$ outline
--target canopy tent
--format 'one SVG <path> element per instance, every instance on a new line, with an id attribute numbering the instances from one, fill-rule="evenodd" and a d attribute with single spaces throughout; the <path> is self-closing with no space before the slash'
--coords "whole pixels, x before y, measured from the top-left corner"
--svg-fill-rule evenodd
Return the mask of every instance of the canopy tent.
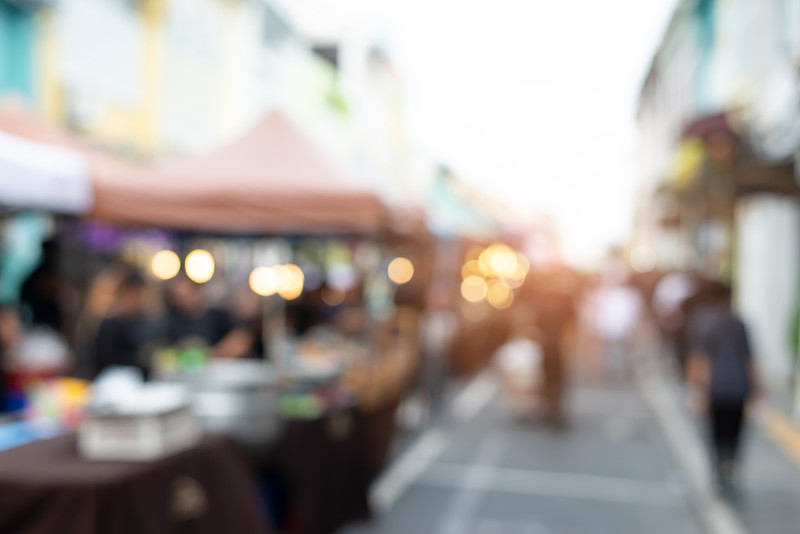
<path id="1" fill-rule="evenodd" d="M 296 128 L 280 114 L 272 113 L 239 139 L 208 154 L 171 162 L 133 176 L 106 177 L 95 183 L 96 202 L 91 216 L 119 223 L 151 225 L 196 230 L 232 232 L 262 232 L 287 234 L 375 233 L 387 222 L 384 206 L 369 188 L 342 172 Z"/>
<path id="2" fill-rule="evenodd" d="M 92 190 L 89 167 L 85 159 L 77 152 L 48 145 L 0 132 L 0 205 L 7 208 L 32 208 L 76 214 L 86 213 L 92 204 Z"/>
<path id="3" fill-rule="evenodd" d="M 69 133 L 52 126 L 28 112 L 14 101 L 6 101 L 0 107 L 0 188 L 0 204 L 6 207 L 44 209 L 55 212 L 82 215 L 88 213 L 94 202 L 94 184 L 111 176 L 136 172 L 133 165 L 113 156 Z"/>
<path id="4" fill-rule="evenodd" d="M 241 138 L 209 154 L 175 161 L 152 168 L 137 166 L 103 152 L 70 134 L 52 127 L 15 105 L 5 105 L 0 108 L 0 130 L 18 137 L 71 150 L 85 161 L 92 184 L 93 204 L 84 212 L 89 216 L 117 224 L 151 226 L 211 232 L 297 234 L 372 233 L 381 230 L 388 221 L 384 206 L 371 190 L 341 171 L 312 143 L 280 114 L 272 113 Z"/>
<path id="5" fill-rule="evenodd" d="M 72 151 L 74 156 L 82 158 L 88 170 L 93 183 L 110 179 L 114 176 L 126 175 L 137 171 L 138 167 L 122 158 L 117 157 L 69 132 L 49 124 L 39 117 L 32 114 L 14 101 L 10 100 L 0 104 L 0 131 L 13 136 L 38 143 Z"/>

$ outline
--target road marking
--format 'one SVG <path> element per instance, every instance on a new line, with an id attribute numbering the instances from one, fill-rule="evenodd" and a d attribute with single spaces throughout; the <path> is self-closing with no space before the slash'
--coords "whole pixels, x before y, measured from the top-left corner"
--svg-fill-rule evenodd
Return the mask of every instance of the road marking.
<path id="1" fill-rule="evenodd" d="M 502 439 L 497 435 L 491 435 L 483 439 L 472 464 L 464 467 L 461 476 L 463 484 L 456 485 L 457 489 L 434 532 L 438 534 L 463 534 L 469 531 L 475 520 L 475 513 L 481 500 L 481 495 L 489 486 L 492 476 L 492 469 L 490 464 L 499 460 L 503 449 Z M 418 481 L 423 480 L 430 471 L 436 470 L 439 466 L 431 466 Z"/>
<path id="2" fill-rule="evenodd" d="M 374 507 L 379 513 L 384 513 L 391 509 L 408 488 L 426 471 L 448 446 L 449 440 L 445 432 L 440 429 L 436 428 L 429 430 L 376 481 L 371 492 L 371 500 Z"/>
<path id="3" fill-rule="evenodd" d="M 390 510 L 411 485 L 424 473 L 449 444 L 449 435 L 441 428 L 432 428 L 424 433 L 407 451 L 386 470 L 373 486 L 370 496 L 373 506 L 379 514 Z M 470 381 L 468 385 L 458 393 L 453 401 L 452 411 L 454 418 L 461 422 L 471 419 L 477 415 L 496 394 L 497 386 L 490 372 L 483 372 Z"/>
<path id="4" fill-rule="evenodd" d="M 622 478 L 566 473 L 549 472 L 474 464 L 465 465 L 436 463 L 424 472 L 417 483 L 437 487 L 460 488 L 464 490 L 486 491 L 526 495 L 588 500 L 628 504 L 666 506 L 673 505 L 681 498 L 681 487 L 675 483 L 646 481 Z M 475 478 L 475 473 L 480 473 L 480 478 Z"/>
<path id="5" fill-rule="evenodd" d="M 458 421 L 462 422 L 467 421 L 473 418 L 487 405 L 497 392 L 497 382 L 489 371 L 485 371 L 472 380 L 464 389 L 457 394 L 452 403 L 451 412 L 454 418 Z"/>
<path id="6" fill-rule="evenodd" d="M 800 432 L 794 422 L 780 410 L 771 407 L 763 406 L 760 415 L 759 420 L 761 424 L 770 438 L 787 457 L 800 468 Z"/>
<path id="7" fill-rule="evenodd" d="M 704 527 L 709 534 L 746 534 L 747 530 L 732 508 L 715 494 L 711 481 L 711 474 L 703 444 L 681 412 L 676 399 L 672 398 L 667 384 L 656 373 L 648 376 L 640 376 L 637 381 L 638 389 L 654 416 L 665 438 L 668 447 L 685 476 L 691 502 L 702 521 Z"/>

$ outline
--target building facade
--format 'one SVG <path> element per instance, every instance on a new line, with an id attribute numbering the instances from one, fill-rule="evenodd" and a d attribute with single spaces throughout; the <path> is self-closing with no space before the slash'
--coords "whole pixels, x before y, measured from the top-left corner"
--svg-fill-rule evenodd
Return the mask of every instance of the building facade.
<path id="1" fill-rule="evenodd" d="M 752 327 L 754 346 L 768 380 L 777 387 L 789 387 L 795 379 L 797 310 L 800 299 L 800 195 L 796 174 L 800 138 L 800 0 L 680 0 L 641 90 L 638 113 L 639 135 L 639 184 L 637 224 L 632 247 L 652 251 L 661 270 L 697 269 L 707 276 L 733 282 L 738 310 Z"/>

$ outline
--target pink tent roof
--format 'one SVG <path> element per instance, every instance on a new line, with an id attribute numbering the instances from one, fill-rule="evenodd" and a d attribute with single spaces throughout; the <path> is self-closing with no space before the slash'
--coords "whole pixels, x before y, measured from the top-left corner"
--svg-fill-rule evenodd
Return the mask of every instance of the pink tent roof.
<path id="1" fill-rule="evenodd" d="M 303 134 L 280 114 L 272 113 L 239 139 L 208 154 L 176 161 L 153 168 L 137 166 L 91 145 L 74 135 L 50 125 L 16 105 L 6 104 L 0 106 L 0 130 L 27 139 L 78 151 L 88 160 L 94 188 L 95 202 L 89 216 L 119 224 L 153 226 L 214 232 L 315 233 L 374 233 L 384 228 L 388 220 L 384 205 L 370 189 L 341 171 Z"/>
<path id="2" fill-rule="evenodd" d="M 134 175 L 107 176 L 96 182 L 96 203 L 91 215 L 110 221 L 212 231 L 291 233 L 375 233 L 384 226 L 386 219 L 384 206 L 370 189 L 342 172 L 295 127 L 280 114 L 272 113 L 239 139 L 208 154 L 180 160 Z"/>

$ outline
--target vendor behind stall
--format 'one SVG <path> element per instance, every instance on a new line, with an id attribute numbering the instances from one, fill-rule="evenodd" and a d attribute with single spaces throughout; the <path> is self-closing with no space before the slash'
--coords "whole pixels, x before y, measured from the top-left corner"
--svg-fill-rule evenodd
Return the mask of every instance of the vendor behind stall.
<path id="1" fill-rule="evenodd" d="M 234 295 L 231 311 L 232 320 L 236 326 L 234 330 L 235 334 L 231 339 L 235 340 L 236 347 L 241 356 L 250 358 L 263 359 L 265 355 L 262 309 L 262 301 L 260 297 L 248 288 L 243 288 Z"/>
<path id="2" fill-rule="evenodd" d="M 63 291 L 63 281 L 58 272 L 58 247 L 56 241 L 52 239 L 43 243 L 41 264 L 30 275 L 24 283 L 21 289 L 20 300 L 28 315 L 28 323 L 34 326 L 45 326 L 59 333 L 63 332 L 64 315 L 61 308 L 61 295 Z"/>
<path id="3" fill-rule="evenodd" d="M 147 289 L 146 282 L 137 271 L 131 270 L 122 279 L 117 289 L 110 314 L 102 320 L 98 329 L 95 345 L 94 358 L 95 370 L 98 374 L 110 366 L 128 366 L 140 368 L 146 376 L 150 370 L 146 352 L 147 345 L 154 340 L 156 332 L 152 323 L 146 316 Z"/>
<path id="4" fill-rule="evenodd" d="M 253 333 L 252 329 L 237 326 L 230 314 L 224 310 L 209 306 L 202 293 L 200 285 L 183 276 L 178 276 L 169 285 L 167 302 L 169 309 L 167 317 L 165 337 L 170 344 L 198 343 L 210 347 L 215 358 L 236 358 L 244 356 L 250 351 L 253 345 Z"/>

